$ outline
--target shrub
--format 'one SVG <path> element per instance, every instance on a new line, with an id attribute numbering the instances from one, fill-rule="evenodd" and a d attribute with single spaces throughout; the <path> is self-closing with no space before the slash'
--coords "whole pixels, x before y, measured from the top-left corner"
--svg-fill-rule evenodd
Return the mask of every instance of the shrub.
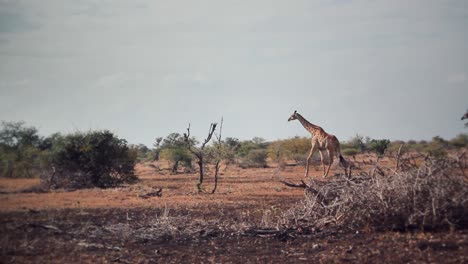
<path id="1" fill-rule="evenodd" d="M 447 141 L 442 138 L 438 136 L 437 136 L 432 139 L 432 141 L 426 146 L 425 151 L 427 152 L 433 157 L 439 159 L 445 158 L 447 155 L 447 149 L 449 144 Z"/>
<path id="2" fill-rule="evenodd" d="M 240 141 L 238 146 L 236 149 L 236 154 L 241 157 L 245 157 L 253 150 L 261 149 L 263 150 L 267 149 L 268 145 L 268 143 L 266 143 L 264 139 L 257 137 L 255 137 L 251 140 Z"/>
<path id="3" fill-rule="evenodd" d="M 206 146 L 205 151 L 204 149 L 205 155 L 204 162 L 211 163 L 215 163 L 219 160 L 221 160 L 225 161 L 227 165 L 236 163 L 236 156 L 235 152 L 236 150 L 236 146 L 225 140 L 224 141 L 218 142 L 213 142 L 213 144 L 208 146 Z"/>
<path id="4" fill-rule="evenodd" d="M 177 173 L 178 166 L 182 163 L 186 168 L 192 168 L 192 161 L 193 157 L 187 148 L 183 135 L 176 133 L 170 133 L 165 139 L 157 138 L 156 151 L 160 153 L 161 158 L 168 160 L 172 163 L 172 173 Z M 197 141 L 193 138 L 190 138 L 190 144 L 195 145 Z"/>
<path id="5" fill-rule="evenodd" d="M 170 148 L 162 149 L 161 153 L 161 157 L 172 162 L 172 172 L 176 174 L 179 165 L 181 164 L 186 167 L 188 168 L 192 168 L 192 163 L 193 157 L 192 155 L 186 148 L 182 147 L 174 147 Z"/>
<path id="6" fill-rule="evenodd" d="M 343 144 L 343 148 L 350 148 L 358 150 L 360 153 L 367 151 L 370 142 L 370 138 L 368 137 L 364 137 L 360 135 L 356 134 L 356 136 L 355 136 Z"/>
<path id="7" fill-rule="evenodd" d="M 370 141 L 370 146 L 369 148 L 375 152 L 378 156 L 382 156 L 384 154 L 390 143 L 390 140 L 386 139 L 378 140 L 374 140 L 374 139 Z"/>
<path id="8" fill-rule="evenodd" d="M 347 156 L 351 156 L 355 155 L 359 153 L 359 150 L 354 148 L 347 148 L 342 150 L 342 154 L 346 155 Z"/>
<path id="9" fill-rule="evenodd" d="M 405 141 L 400 140 L 396 140 L 391 142 L 387 149 L 390 153 L 395 154 L 399 152 L 397 151 L 400 151 L 400 155 L 407 152 L 409 145 L 404 142 Z M 400 148 L 401 146 L 401 150 Z"/>
<path id="10" fill-rule="evenodd" d="M 41 139 L 38 134 L 37 129 L 33 127 L 26 127 L 23 122 L 2 122 L 0 132 L 0 176 L 5 177 L 12 177 L 16 178 L 23 177 L 36 177 L 41 169 L 43 152 L 38 147 L 41 143 Z"/>
<path id="11" fill-rule="evenodd" d="M 258 149 L 254 149 L 249 152 L 247 156 L 243 158 L 240 165 L 244 168 L 258 168 L 262 167 L 263 168 L 267 167 L 267 163 L 266 158 L 267 160 L 267 154 L 266 150 Z"/>
<path id="12" fill-rule="evenodd" d="M 131 183 L 137 180 L 134 169 L 137 153 L 128 148 L 126 140 L 118 138 L 108 131 L 96 131 L 85 133 L 77 133 L 61 137 L 54 145 L 49 158 L 54 168 L 47 172 L 42 179 L 45 184 L 51 185 L 51 187 L 61 187 L 82 188 L 94 186 L 103 188 L 115 186 L 124 183 Z"/>
<path id="13" fill-rule="evenodd" d="M 154 153 L 150 152 L 152 151 L 145 145 L 143 144 L 139 144 L 137 145 L 130 145 L 129 148 L 137 153 L 137 160 L 138 162 L 151 161 L 154 159 Z"/>
<path id="14" fill-rule="evenodd" d="M 239 140 L 239 139 L 231 137 L 226 137 L 224 141 L 228 148 L 229 148 L 235 151 L 239 148 L 241 144 Z"/>
<path id="15" fill-rule="evenodd" d="M 309 153 L 311 146 L 310 139 L 303 137 L 296 137 L 284 140 L 280 140 L 270 143 L 267 150 L 268 152 L 268 157 L 272 160 L 279 162 L 290 159 L 294 160 L 298 163 L 304 163 L 308 153 Z"/>
<path id="16" fill-rule="evenodd" d="M 450 140 L 450 144 L 456 148 L 463 148 L 468 146 L 468 134 L 460 134 L 453 138 L 454 139 Z"/>

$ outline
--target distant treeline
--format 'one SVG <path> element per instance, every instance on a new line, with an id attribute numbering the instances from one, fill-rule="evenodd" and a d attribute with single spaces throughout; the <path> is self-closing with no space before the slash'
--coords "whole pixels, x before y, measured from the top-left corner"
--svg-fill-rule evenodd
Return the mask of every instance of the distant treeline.
<path id="1" fill-rule="evenodd" d="M 128 145 L 126 140 L 120 139 L 108 131 L 91 131 L 84 133 L 74 133 L 65 135 L 56 133 L 46 137 L 40 136 L 37 129 L 20 122 L 2 122 L 0 130 L 0 177 L 37 177 L 47 172 L 48 177 L 64 174 L 66 170 L 69 175 L 79 172 L 87 179 L 78 184 L 89 184 L 104 187 L 135 180 L 133 169 L 135 162 L 152 161 L 163 159 L 171 161 L 175 173 L 180 165 L 190 171 L 194 165 L 192 154 L 188 150 L 183 135 L 178 133 L 172 133 L 164 137 L 156 138 L 152 148 L 142 144 Z M 220 142 L 215 142 L 206 148 L 206 163 L 219 158 L 219 148 L 223 159 L 227 164 L 236 164 L 244 168 L 253 167 L 267 167 L 267 160 L 284 166 L 287 162 L 303 163 L 310 149 L 310 138 L 304 137 L 296 137 L 268 142 L 259 137 L 248 140 L 241 140 L 231 137 L 227 137 Z M 398 151 L 402 145 L 401 151 L 413 151 L 424 152 L 435 157 L 442 157 L 446 155 L 448 150 L 468 147 L 468 134 L 461 134 L 452 139 L 447 140 L 437 136 L 430 141 L 420 140 L 398 141 L 392 141 L 385 139 L 374 139 L 357 135 L 349 140 L 341 143 L 342 153 L 347 156 L 368 152 L 373 152 L 381 155 Z M 197 139 L 192 138 L 189 144 L 198 145 Z M 222 144 L 220 149 L 216 144 Z"/>
<path id="2" fill-rule="evenodd" d="M 267 166 L 267 160 L 284 165 L 286 162 L 295 162 L 295 164 L 302 164 L 305 160 L 311 148 L 310 137 L 295 137 L 287 139 L 268 142 L 258 136 L 250 140 L 241 140 L 232 137 L 228 137 L 223 140 L 224 160 L 231 164 L 236 164 L 244 168 L 251 167 L 263 167 Z M 398 140 L 392 141 L 385 139 L 374 139 L 357 135 L 349 140 L 341 142 L 341 147 L 342 153 L 346 156 L 350 156 L 362 153 L 375 153 L 378 155 L 382 155 L 394 153 L 400 150 L 401 153 L 410 151 L 423 152 L 435 157 L 442 157 L 446 156 L 449 150 L 464 148 L 468 146 L 468 134 L 461 134 L 450 140 L 446 140 L 438 136 L 434 137 L 431 141 L 422 140 L 418 141 L 413 140 L 405 141 Z M 172 161 L 174 166 L 173 170 L 176 171 L 179 164 L 183 164 L 186 167 L 191 168 L 192 164 L 192 159 L 191 154 L 187 151 L 183 141 L 183 136 L 178 133 L 173 133 L 164 138 L 157 138 L 152 148 L 149 148 L 143 144 L 131 146 L 137 153 L 138 161 L 153 161 L 161 158 Z M 216 146 L 212 145 L 207 148 L 208 152 Z M 193 144 L 197 143 L 196 139 L 193 139 Z"/>

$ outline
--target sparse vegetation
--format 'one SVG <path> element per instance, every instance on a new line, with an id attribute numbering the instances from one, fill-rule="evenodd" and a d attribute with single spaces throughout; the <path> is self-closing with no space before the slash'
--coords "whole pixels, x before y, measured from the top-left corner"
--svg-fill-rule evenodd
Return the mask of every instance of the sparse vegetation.
<path id="1" fill-rule="evenodd" d="M 20 123 L 4 124 L 0 139 L 1 169 L 14 177 L 41 176 L 43 185 L 53 188 L 115 187 L 125 182 L 133 182 L 140 173 L 144 176 L 138 184 L 106 190 L 77 190 L 73 192 L 58 190 L 48 193 L 35 193 L 43 190 L 36 184 L 23 189 L 15 187 L 12 192 L 0 191 L 17 204 L 9 206 L 15 210 L 27 203 L 31 208 L 21 218 L 21 226 L 17 213 L 8 216 L 19 224 L 13 227 L 9 224 L 0 227 L 7 237 L 2 240 L 2 247 L 15 256 L 30 255 L 40 248 L 44 249 L 38 241 L 48 242 L 57 253 L 61 250 L 53 242 L 65 229 L 80 250 L 70 254 L 82 257 L 82 252 L 97 251 L 118 260 L 135 260 L 134 256 L 122 248 L 131 246 L 134 250 L 146 250 L 152 242 L 160 250 L 172 248 L 178 252 L 187 241 L 209 241 L 217 244 L 207 253 L 218 249 L 221 243 L 228 250 L 232 249 L 232 243 L 244 243 L 244 248 L 265 244 L 265 252 L 271 252 L 271 245 L 277 243 L 283 248 L 285 240 L 303 241 L 303 250 L 308 250 L 311 256 L 320 252 L 334 255 L 340 243 L 346 246 L 344 256 L 352 255 L 365 262 L 372 255 L 377 262 L 384 256 L 355 249 L 358 233 L 365 232 L 365 239 L 360 242 L 371 248 L 384 249 L 389 243 L 376 247 L 375 241 L 366 242 L 368 237 L 382 234 L 391 239 L 396 236 L 393 230 L 451 230 L 451 232 L 428 233 L 427 237 L 445 237 L 441 245 L 452 245 L 452 250 L 459 250 L 454 259 L 463 259 L 464 242 L 454 242 L 451 236 L 455 235 L 461 241 L 466 240 L 466 229 L 468 225 L 468 187 L 466 179 L 466 153 L 467 134 L 462 134 L 448 141 L 438 136 L 428 141 L 399 141 L 379 140 L 357 136 L 342 144 L 342 153 L 347 156 L 355 156 L 350 162 L 355 170 L 349 177 L 339 173 L 335 167 L 326 181 L 316 179 L 288 186 L 306 188 L 306 193 L 286 187 L 277 181 L 284 179 L 296 181 L 303 172 L 303 164 L 310 148 L 310 139 L 297 137 L 269 142 L 257 137 L 251 140 L 225 139 L 215 133 L 216 125 L 212 125 L 209 136 L 199 146 L 195 138 L 173 133 L 164 138 L 157 138 L 152 150 L 141 144 L 131 145 L 107 131 L 94 131 L 64 135 L 57 133 L 47 137 L 39 136 L 36 129 Z M 203 179 L 192 173 L 182 175 L 175 173 L 181 165 L 187 171 L 191 171 L 195 160 L 203 174 L 216 176 L 204 180 L 214 187 L 208 192 L 202 187 Z M 424 251 L 429 242 L 409 232 L 404 234 L 409 238 L 393 244 L 396 249 L 408 246 L 408 240 L 421 239 L 411 253 Z M 202 192 L 215 193 L 219 174 L 227 184 L 220 184 L 218 193 L 208 198 L 193 195 L 190 182 L 197 181 L 197 188 Z M 39 201 L 35 205 L 49 210 L 34 209 L 32 201 L 41 195 L 51 195 L 46 206 Z M 57 216 L 51 216 L 49 209 L 59 205 L 68 208 L 56 210 L 57 214 L 68 213 L 67 223 Z M 288 261 L 297 249 L 297 243 L 292 241 L 290 251 L 281 255 Z M 34 241 L 16 239 L 12 234 L 25 231 Z M 158 250 L 156 258 L 166 260 L 168 256 Z M 85 208 L 98 201 L 102 204 L 91 210 Z M 102 209 L 108 206 L 119 207 L 125 205 L 125 209 Z M 111 221 L 104 217 L 117 210 Z M 133 171 L 136 161 L 143 162 L 137 166 L 138 174 Z M 325 262 L 337 260 L 331 257 L 324 257 Z M 28 196 L 22 196 L 21 192 L 28 192 Z M 329 240 L 340 241 L 334 245 Z M 114 244 L 117 237 L 121 244 Z"/>

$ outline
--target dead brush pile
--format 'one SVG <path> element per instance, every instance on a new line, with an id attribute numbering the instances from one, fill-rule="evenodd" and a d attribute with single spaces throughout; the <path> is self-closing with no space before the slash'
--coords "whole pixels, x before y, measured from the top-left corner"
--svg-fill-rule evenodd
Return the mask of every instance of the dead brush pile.
<path id="1" fill-rule="evenodd" d="M 464 166 L 460 166 L 460 160 L 451 158 L 435 159 L 427 158 L 420 166 L 414 163 L 402 164 L 403 171 L 396 171 L 389 168 L 381 168 L 376 165 L 369 173 L 364 172 L 350 177 L 340 176 L 328 181 L 311 180 L 305 188 L 305 199 L 299 204 L 284 213 L 282 219 L 284 226 L 291 228 L 315 228 L 319 229 L 332 226 L 348 229 L 371 228 L 375 230 L 442 229 L 462 229 L 468 227 L 468 179 L 464 174 Z"/>

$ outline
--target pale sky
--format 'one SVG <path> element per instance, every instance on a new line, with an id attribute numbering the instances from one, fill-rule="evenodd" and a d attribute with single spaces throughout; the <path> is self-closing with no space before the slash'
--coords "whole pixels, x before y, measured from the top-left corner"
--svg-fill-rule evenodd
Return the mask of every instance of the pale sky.
<path id="1" fill-rule="evenodd" d="M 172 132 L 184 132 L 190 122 L 193 135 L 200 139 L 206 135 L 210 123 L 225 117 L 223 136 L 247 139 L 257 136 L 269 140 L 308 135 L 299 122 L 286 122 L 295 109 L 313 123 L 319 125 L 342 140 L 347 140 L 357 133 L 374 138 L 405 139 L 429 139 L 437 135 L 448 138 L 467 132 L 460 118 L 468 107 L 468 1 L 417 0 L 409 1 L 330 0 L 326 1 L 218 0 L 177 1 L 109 0 L 29 0 L 0 0 L 0 121 L 20 121 L 38 127 L 43 136 L 59 131 L 63 133 L 93 129 L 108 129 L 132 143 L 152 144 L 155 137 L 167 135 Z"/>

